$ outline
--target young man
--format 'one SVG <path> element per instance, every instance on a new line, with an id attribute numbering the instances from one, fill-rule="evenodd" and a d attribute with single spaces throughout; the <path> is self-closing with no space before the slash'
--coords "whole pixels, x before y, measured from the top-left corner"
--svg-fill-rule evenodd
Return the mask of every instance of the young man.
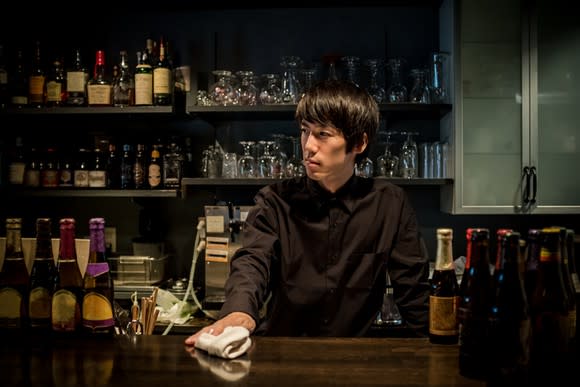
<path id="1" fill-rule="evenodd" d="M 261 189 L 255 197 L 255 203 L 246 220 L 242 246 L 232 258 L 229 277 L 226 284 L 226 300 L 220 311 L 220 319 L 184 340 L 186 344 L 193 345 L 201 332 L 220 334 L 226 326 L 244 326 L 252 333 L 275 336 L 364 336 L 382 306 L 387 270 L 393 283 L 395 299 L 406 325 L 420 333 L 425 333 L 428 321 L 428 261 L 421 253 L 418 228 L 414 210 L 402 189 L 386 181 L 356 177 L 354 173 L 355 163 L 366 156 L 379 126 L 379 107 L 366 91 L 347 81 L 323 81 L 309 89 L 298 104 L 295 116 L 300 126 L 303 157 L 307 177 L 284 180 Z M 264 317 L 258 314 L 271 292 L 271 297 Z"/>

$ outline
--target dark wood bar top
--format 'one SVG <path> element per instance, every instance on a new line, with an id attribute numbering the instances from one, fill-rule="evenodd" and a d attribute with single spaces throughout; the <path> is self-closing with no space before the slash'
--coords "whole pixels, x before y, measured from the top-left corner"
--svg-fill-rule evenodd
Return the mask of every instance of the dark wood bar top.
<path id="1" fill-rule="evenodd" d="M 252 337 L 253 343 L 247 354 L 232 360 L 210 357 L 200 351 L 190 351 L 184 344 L 184 335 L 154 335 L 150 336 L 120 336 L 104 338 L 4 338 L 0 356 L 0 386 L 91 386 L 100 385 L 123 386 L 205 386 L 234 385 L 249 386 L 397 385 L 484 386 L 484 382 L 463 377 L 458 372 L 458 346 L 435 345 L 422 338 L 292 338 Z"/>

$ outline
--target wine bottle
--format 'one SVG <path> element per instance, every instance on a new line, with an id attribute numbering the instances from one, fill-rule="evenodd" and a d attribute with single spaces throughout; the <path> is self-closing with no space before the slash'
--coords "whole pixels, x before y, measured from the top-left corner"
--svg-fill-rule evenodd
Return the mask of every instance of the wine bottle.
<path id="1" fill-rule="evenodd" d="M 489 229 L 483 228 L 468 228 L 466 233 L 467 241 L 466 263 L 460 286 L 460 296 L 458 306 L 459 338 L 459 371 L 462 376 L 478 379 L 487 379 L 489 364 L 488 319 L 490 309 L 491 291 L 491 280 L 489 250 L 490 236 Z"/>
<path id="2" fill-rule="evenodd" d="M 35 253 L 30 278 L 29 315 L 31 328 L 36 330 L 51 331 L 51 318 L 52 298 L 57 275 L 52 246 L 51 230 L 52 223 L 50 218 L 38 218 L 36 221 L 36 230 Z"/>
<path id="3" fill-rule="evenodd" d="M 504 229 L 498 232 L 498 244 L 497 257 L 494 273 L 494 284 L 493 295 L 489 326 L 490 358 L 489 385 L 527 385 L 529 381 L 529 360 L 531 345 L 531 324 L 529 306 L 525 291 L 520 269 L 521 258 L 519 241 L 521 235 L 517 232 Z"/>
<path id="4" fill-rule="evenodd" d="M 55 290 L 52 301 L 52 330 L 59 333 L 73 333 L 80 331 L 81 321 L 81 308 L 83 296 L 83 279 L 78 265 L 75 241 L 75 235 L 76 221 L 72 218 L 63 218 L 59 220 L 60 228 L 60 242 L 57 267 L 57 276 Z"/>
<path id="5" fill-rule="evenodd" d="M 14 107 L 20 108 L 28 106 L 29 102 L 28 95 L 29 91 L 28 76 L 24 62 L 23 50 L 20 47 L 17 51 L 16 63 L 16 67 L 14 72 L 10 74 L 9 88 L 10 92 L 10 104 Z"/>
<path id="6" fill-rule="evenodd" d="M 458 341 L 458 332 L 457 311 L 459 291 L 458 283 L 455 273 L 452 244 L 453 238 L 453 230 L 449 228 L 438 228 L 436 232 L 437 234 L 437 252 L 434 271 L 432 275 L 429 302 L 429 338 L 431 343 L 444 344 L 456 344 Z"/>
<path id="7" fill-rule="evenodd" d="M 93 74 L 92 78 L 87 82 L 88 106 L 112 106 L 112 81 L 107 77 L 105 61 L 105 52 L 102 50 L 97 50 Z"/>
<path id="8" fill-rule="evenodd" d="M 114 314 L 114 290 L 112 277 L 110 271 L 108 262 L 105 255 L 105 220 L 102 218 L 91 218 L 89 222 L 90 234 L 90 243 L 89 258 L 84 279 L 84 287 L 85 293 L 82 306 L 82 311 L 83 315 L 82 322 L 84 329 L 92 333 L 104 333 L 113 334 L 115 325 Z"/>
<path id="9" fill-rule="evenodd" d="M 10 158 L 8 168 L 8 182 L 12 185 L 23 185 L 24 181 L 24 176 L 26 165 L 24 146 L 22 137 L 18 136 L 15 140 L 15 146 Z"/>
<path id="10" fill-rule="evenodd" d="M 0 43 L 0 109 L 4 109 L 8 107 L 10 100 L 8 76 L 8 72 L 5 53 L 4 50 L 4 46 Z"/>
<path id="11" fill-rule="evenodd" d="M 133 172 L 134 166 L 132 150 L 132 146 L 129 144 L 123 144 L 123 152 L 121 157 L 120 168 L 120 189 L 130 189 L 135 188 Z"/>
<path id="12" fill-rule="evenodd" d="M 527 234 L 525 254 L 525 261 L 524 284 L 527 298 L 529 303 L 531 303 L 532 296 L 537 283 L 538 273 L 539 267 L 541 246 L 540 245 L 540 239 L 541 229 L 529 229 Z"/>
<path id="13" fill-rule="evenodd" d="M 575 345 L 576 327 L 576 292 L 570 271 L 569 270 L 569 261 L 567 245 L 567 229 L 564 227 L 556 227 L 560 232 L 560 241 L 561 263 L 562 278 L 568 299 L 568 305 L 569 311 L 568 315 L 569 325 L 569 342 L 570 350 Z"/>
<path id="14" fill-rule="evenodd" d="M 106 163 L 102 154 L 101 148 L 97 147 L 93 153 L 93 160 L 89 167 L 88 176 L 88 186 L 92 188 L 106 188 L 107 184 L 107 176 Z"/>
<path id="15" fill-rule="evenodd" d="M 0 328 L 3 330 L 10 329 L 25 328 L 29 325 L 28 314 L 28 301 L 30 280 L 28 269 L 25 262 L 22 246 L 22 239 L 21 234 L 22 222 L 22 218 L 6 218 L 6 241 L 4 261 L 0 274 Z"/>
<path id="16" fill-rule="evenodd" d="M 66 71 L 66 100 L 68 105 L 73 106 L 85 106 L 87 102 L 86 90 L 89 74 L 82 61 L 80 49 L 76 48 L 75 51 L 71 67 Z"/>
<path id="17" fill-rule="evenodd" d="M 562 277 L 561 264 L 561 257 L 560 230 L 556 228 L 543 228 L 540 233 L 540 255 L 537 281 L 530 300 L 530 307 L 532 322 L 533 345 L 530 357 L 533 372 L 537 380 L 549 380 L 563 371 L 565 362 L 568 355 L 569 339 L 569 301 Z"/>
<path id="18" fill-rule="evenodd" d="M 153 70 L 153 99 L 154 105 L 163 106 L 169 106 L 172 104 L 173 86 L 173 76 L 172 69 L 166 55 L 166 46 L 163 38 L 161 37 L 159 47 L 159 58 Z"/>
<path id="19" fill-rule="evenodd" d="M 137 148 L 133 165 L 133 178 L 134 182 L 133 186 L 137 189 L 142 189 L 146 187 L 147 183 L 147 160 L 145 152 L 145 144 L 137 144 Z"/>
<path id="20" fill-rule="evenodd" d="M 135 92 L 135 106 L 144 106 L 153 105 L 153 69 L 145 52 L 137 52 L 137 63 L 134 74 Z"/>
<path id="21" fill-rule="evenodd" d="M 66 101 L 66 87 L 65 82 L 66 80 L 64 72 L 63 65 L 61 60 L 57 59 L 58 60 L 53 61 L 52 68 L 46 80 L 46 106 L 50 107 L 59 106 L 63 106 Z"/>
<path id="22" fill-rule="evenodd" d="M 36 41 L 35 53 L 31 70 L 29 77 L 29 93 L 28 95 L 29 105 L 38 108 L 45 106 L 46 80 L 45 72 L 43 66 L 41 54 L 40 42 Z"/>

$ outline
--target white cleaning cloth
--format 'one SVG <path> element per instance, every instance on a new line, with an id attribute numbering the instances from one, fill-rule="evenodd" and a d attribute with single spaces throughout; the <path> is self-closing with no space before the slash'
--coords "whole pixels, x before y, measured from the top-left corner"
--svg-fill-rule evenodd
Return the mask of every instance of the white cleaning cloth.
<path id="1" fill-rule="evenodd" d="M 197 348 L 205 351 L 210 355 L 216 356 L 227 359 L 232 359 L 241 356 L 248 350 L 251 345 L 250 331 L 243 327 L 226 327 L 222 333 L 218 335 L 212 335 L 208 333 L 202 333 L 196 341 L 195 346 Z"/>

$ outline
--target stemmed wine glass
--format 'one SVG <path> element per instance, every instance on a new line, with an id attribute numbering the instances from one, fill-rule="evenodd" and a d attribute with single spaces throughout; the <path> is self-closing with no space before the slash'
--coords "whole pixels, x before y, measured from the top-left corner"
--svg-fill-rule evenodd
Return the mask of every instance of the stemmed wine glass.
<path id="1" fill-rule="evenodd" d="M 378 59 L 372 58 L 370 59 L 366 59 L 364 63 L 368 69 L 369 75 L 369 84 L 368 91 L 378 104 L 384 103 L 386 99 L 386 92 L 384 88 L 379 85 L 379 71 L 381 67 L 381 61 Z"/>
<path id="2" fill-rule="evenodd" d="M 400 175 L 404 178 L 417 178 L 418 158 L 418 149 L 415 141 L 414 140 L 413 136 L 418 134 L 417 132 L 401 132 L 402 135 L 407 136 L 402 145 L 400 155 Z"/>
<path id="3" fill-rule="evenodd" d="M 286 164 L 286 169 L 285 173 L 286 177 L 300 177 L 306 174 L 305 168 L 302 160 L 301 153 L 301 149 L 300 142 L 298 137 L 288 137 L 292 144 L 292 153 L 289 159 Z"/>
<path id="4" fill-rule="evenodd" d="M 275 141 L 267 140 L 262 140 L 258 142 L 262 146 L 263 150 L 262 154 L 258 158 L 258 164 L 257 162 L 258 170 L 258 177 L 263 178 L 270 178 L 274 177 L 274 159 L 271 151 L 273 147 Z"/>
<path id="5" fill-rule="evenodd" d="M 243 154 L 239 157 L 238 162 L 238 176 L 241 178 L 252 178 L 256 177 L 256 164 L 254 156 L 252 156 L 251 151 L 251 147 L 256 143 L 253 141 L 240 141 L 243 151 Z"/>
<path id="6" fill-rule="evenodd" d="M 377 159 L 378 175 L 386 177 L 392 177 L 396 176 L 399 161 L 399 157 L 394 154 L 393 148 L 393 144 L 391 141 L 393 135 L 398 133 L 395 131 L 387 131 L 387 136 L 384 154 L 380 155 Z"/>

